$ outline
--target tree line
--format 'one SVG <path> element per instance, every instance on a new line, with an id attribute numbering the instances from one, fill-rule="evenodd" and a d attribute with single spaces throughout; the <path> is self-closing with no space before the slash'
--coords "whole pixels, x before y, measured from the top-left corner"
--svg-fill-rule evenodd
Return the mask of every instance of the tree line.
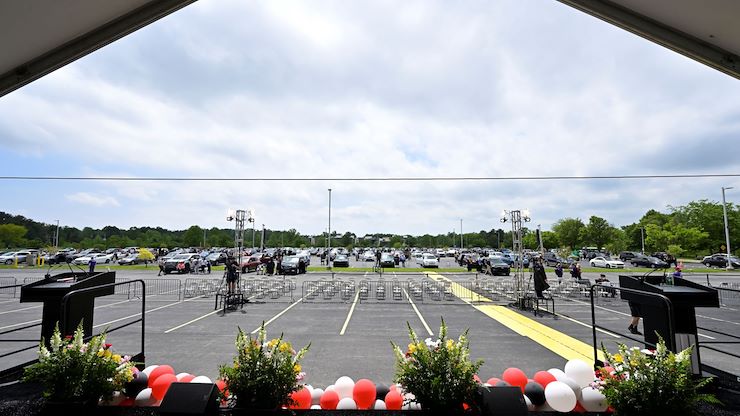
<path id="1" fill-rule="evenodd" d="M 557 221 L 550 230 L 541 232 L 540 236 L 544 249 L 575 250 L 585 246 L 592 246 L 615 253 L 627 250 L 641 251 L 643 246 L 646 252 L 666 251 L 678 257 L 694 257 L 725 250 L 725 240 L 722 203 L 699 199 L 677 207 L 669 206 L 666 212 L 649 209 L 637 222 L 617 228 L 603 218 L 593 215 L 586 221 L 579 218 L 564 218 Z M 207 229 L 194 225 L 184 230 L 169 230 L 159 227 L 132 227 L 124 230 L 111 225 L 100 229 L 59 226 L 59 247 L 94 247 L 99 248 L 136 246 L 143 247 L 234 247 L 234 229 L 214 228 Z M 345 247 L 460 247 L 460 234 L 452 233 L 434 235 L 426 234 L 418 236 L 381 233 L 361 237 L 349 231 L 342 233 L 332 232 L 331 245 Z M 56 225 L 43 223 L 21 216 L 0 212 L 0 247 L 48 247 L 54 244 Z M 266 230 L 264 234 L 264 247 L 326 247 L 328 235 L 309 236 L 300 234 L 297 230 Z M 512 231 L 500 228 L 462 234 L 464 247 L 510 248 L 512 244 Z M 737 205 L 728 203 L 727 210 L 731 247 L 736 252 L 735 242 L 740 236 L 740 211 Z M 263 246 L 262 231 L 247 229 L 244 233 L 244 247 Z M 537 249 L 539 245 L 536 230 L 524 227 L 522 243 L 525 248 Z"/>

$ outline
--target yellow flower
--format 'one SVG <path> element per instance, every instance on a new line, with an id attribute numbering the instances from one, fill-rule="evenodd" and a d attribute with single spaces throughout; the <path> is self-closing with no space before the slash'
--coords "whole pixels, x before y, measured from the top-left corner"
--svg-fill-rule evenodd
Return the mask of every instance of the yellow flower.
<path id="1" fill-rule="evenodd" d="M 446 347 L 448 350 L 452 350 L 454 346 L 454 341 L 450 339 L 446 341 Z"/>
<path id="2" fill-rule="evenodd" d="M 119 354 L 115 354 L 111 357 L 113 361 L 117 363 L 121 361 L 121 356 Z"/>
<path id="3" fill-rule="evenodd" d="M 296 363 L 293 368 L 294 370 L 294 372 L 299 373 L 301 372 L 302 368 L 300 364 Z"/>
<path id="4" fill-rule="evenodd" d="M 112 352 L 108 349 L 107 348 L 104 352 L 104 354 L 105 358 L 106 358 L 110 359 L 112 355 Z"/>
<path id="5" fill-rule="evenodd" d="M 279 350 L 281 352 L 288 352 L 292 350 L 290 343 L 286 342 L 285 342 L 280 345 Z"/>
<path id="6" fill-rule="evenodd" d="M 411 342 L 408 346 L 408 349 L 407 354 L 412 354 L 416 352 L 417 348 L 416 344 L 412 343 Z"/>
<path id="7" fill-rule="evenodd" d="M 105 351 L 101 349 L 101 350 L 98 351 L 97 354 L 98 357 L 102 357 L 104 355 Z"/>
<path id="8" fill-rule="evenodd" d="M 267 345 L 268 347 L 268 348 L 272 349 L 273 348 L 277 345 L 278 341 L 277 339 L 273 339 L 269 341 Z"/>
<path id="9" fill-rule="evenodd" d="M 613 355 L 613 358 L 616 363 L 621 363 L 623 362 L 623 358 L 622 355 L 617 353 Z"/>

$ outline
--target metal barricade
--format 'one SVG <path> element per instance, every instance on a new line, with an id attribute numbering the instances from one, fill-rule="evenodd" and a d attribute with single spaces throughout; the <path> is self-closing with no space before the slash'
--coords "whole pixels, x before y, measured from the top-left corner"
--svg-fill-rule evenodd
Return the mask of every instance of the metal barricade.
<path id="1" fill-rule="evenodd" d="M 182 296 L 181 289 L 181 281 L 178 279 L 141 279 L 146 285 L 149 298 L 155 297 L 159 300 L 181 300 Z M 139 286 L 130 287 L 128 294 L 129 299 L 134 298 L 141 298 L 143 295 Z M 125 283 L 128 281 L 124 281 L 120 283 Z"/>
<path id="2" fill-rule="evenodd" d="M 182 288 L 182 298 L 209 297 L 215 295 L 221 283 L 222 279 L 187 278 Z"/>
<path id="3" fill-rule="evenodd" d="M 19 293 L 18 289 L 21 285 L 17 284 L 17 281 L 15 277 L 0 277 L 0 296 L 2 297 L 15 298 Z"/>

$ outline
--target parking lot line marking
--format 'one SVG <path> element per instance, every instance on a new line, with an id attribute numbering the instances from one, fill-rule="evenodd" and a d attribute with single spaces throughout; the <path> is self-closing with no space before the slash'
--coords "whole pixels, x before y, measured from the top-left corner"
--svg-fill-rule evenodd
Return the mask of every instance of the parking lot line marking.
<path id="1" fill-rule="evenodd" d="M 558 316 L 562 317 L 570 321 L 585 327 L 592 329 L 593 327 L 592 325 L 582 322 L 563 314 L 557 313 L 554 314 Z M 622 337 L 611 332 L 600 329 L 601 328 L 596 328 L 596 330 L 600 332 L 611 336 L 616 338 L 620 338 Z"/>
<path id="2" fill-rule="evenodd" d="M 44 305 L 35 305 L 37 306 L 32 306 L 8 311 L 0 312 L 0 315 L 18 312 L 34 309 L 39 308 L 40 308 Z"/>
<path id="3" fill-rule="evenodd" d="M 345 321 L 340 331 L 339 335 L 344 335 L 344 334 L 349 323 L 352 315 L 355 309 L 357 303 L 359 299 L 359 291 L 356 291 L 355 299 L 354 300 L 349 311 Z"/>
<path id="4" fill-rule="evenodd" d="M 418 309 L 405 289 L 403 289 L 403 291 L 412 307 L 416 313 L 423 325 L 426 330 L 430 336 L 433 336 L 434 334 L 428 325 Z"/>
<path id="5" fill-rule="evenodd" d="M 41 319 L 37 319 L 37 320 L 30 321 L 13 324 L 1 327 L 0 326 L 0 330 L 2 330 L 15 327 L 34 323 L 38 323 L 41 322 Z"/>
<path id="6" fill-rule="evenodd" d="M 198 321 L 214 314 L 221 311 L 221 309 L 217 309 L 204 315 L 182 324 L 167 330 L 163 333 L 167 334 L 181 328 Z"/>
<path id="7" fill-rule="evenodd" d="M 263 323 L 264 327 L 268 326 L 272 322 L 277 319 L 288 311 L 296 305 L 301 302 L 307 297 L 317 291 L 319 289 L 314 289 L 314 290 L 305 295 L 301 298 L 293 303 L 266 322 Z M 257 328 L 251 332 L 251 334 L 255 334 L 259 331 L 261 327 Z"/>
<path id="8" fill-rule="evenodd" d="M 567 360 L 580 359 L 590 363 L 594 361 L 592 346 L 520 314 L 503 306 L 495 305 L 474 305 L 464 298 L 472 299 L 473 292 L 445 277 L 435 272 L 428 272 L 433 279 L 447 281 L 454 287 L 453 294 L 479 311 L 519 334 L 528 338 Z M 599 360 L 604 360 L 603 353 L 597 352 Z M 481 300 L 491 301 L 480 295 Z"/>
<path id="9" fill-rule="evenodd" d="M 721 322 L 728 323 L 736 325 L 740 325 L 740 322 L 731 321 L 725 320 L 718 318 L 711 317 L 702 315 L 696 315 L 696 317 L 700 317 L 704 319 L 708 319 Z"/>

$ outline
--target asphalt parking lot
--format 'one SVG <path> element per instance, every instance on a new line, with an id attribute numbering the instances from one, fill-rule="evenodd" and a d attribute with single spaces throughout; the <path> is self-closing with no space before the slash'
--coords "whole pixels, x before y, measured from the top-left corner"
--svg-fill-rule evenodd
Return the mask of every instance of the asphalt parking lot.
<path id="1" fill-rule="evenodd" d="M 408 343 L 407 322 L 421 338 L 435 337 L 442 317 L 455 337 L 468 327 L 473 359 L 485 360 L 480 372 L 482 379 L 500 375 L 506 367 L 519 367 L 528 374 L 554 367 L 562 368 L 569 358 L 593 358 L 590 298 L 580 291 L 565 284 L 555 291 L 555 314 L 536 315 L 507 307 L 506 278 L 493 278 L 471 273 L 385 273 L 381 276 L 371 273 L 312 273 L 288 278 L 244 275 L 244 285 L 249 285 L 250 302 L 235 310 L 214 309 L 215 299 L 210 290 L 220 283 L 221 274 L 157 277 L 155 270 L 117 271 L 117 280 L 147 279 L 145 352 L 147 364 L 170 364 L 178 371 L 217 378 L 218 365 L 230 362 L 234 354 L 233 343 L 238 327 L 252 333 L 265 321 L 270 338 L 282 334 L 297 347 L 312 343 L 303 364 L 307 383 L 324 387 L 343 375 L 388 383 L 393 379 L 394 365 L 390 340 L 404 346 Z M 700 342 L 716 342 L 730 339 L 724 334 L 740 335 L 740 299 L 726 297 L 724 308 L 698 308 L 697 319 L 700 328 Z M 597 296 L 595 312 L 598 324 L 607 328 L 598 332 L 598 341 L 613 350 L 616 342 L 640 345 L 626 338 L 629 310 L 625 302 L 617 298 Z M 121 290 L 114 295 L 97 299 L 94 324 L 97 330 L 123 324 L 137 318 L 143 304 L 137 292 Z M 0 332 L 37 323 L 41 316 L 41 304 L 19 302 L 17 297 L 3 291 L 0 295 Z M 117 352 L 135 353 L 140 350 L 140 325 L 135 324 L 108 335 Z M 740 361 L 702 348 L 701 353 L 703 361 L 740 375 Z M 14 277 L 20 283 L 42 277 L 39 270 L 0 270 L 0 278 Z M 34 357 L 36 351 L 32 350 L 0 359 L 0 370 Z M 4 339 L 36 339 L 40 327 L 0 336 Z M 740 276 L 711 276 L 712 285 L 740 282 Z M 4 343 L 0 344 L 0 354 L 35 343 Z M 739 354 L 736 344 L 715 347 Z M 550 283 L 557 289 L 555 274 L 548 268 Z M 696 275 L 689 279 L 706 283 L 706 275 Z M 618 273 L 606 273 L 610 281 L 617 282 Z M 586 273 L 584 277 L 594 279 L 599 273 Z"/>

